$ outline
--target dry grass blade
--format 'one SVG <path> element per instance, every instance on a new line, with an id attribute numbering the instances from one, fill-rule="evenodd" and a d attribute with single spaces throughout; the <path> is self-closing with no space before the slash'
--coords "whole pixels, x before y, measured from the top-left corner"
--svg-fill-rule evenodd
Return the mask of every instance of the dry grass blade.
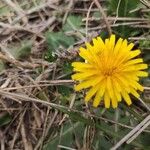
<path id="1" fill-rule="evenodd" d="M 72 84 L 75 82 L 72 80 L 51 80 L 49 81 L 44 81 L 34 82 L 37 84 L 33 85 L 31 85 L 16 87 L 10 87 L 6 88 L 5 86 L 5 88 L 1 87 L 4 91 L 9 91 L 13 90 L 22 89 L 33 88 L 38 86 L 39 87 L 44 87 L 58 85 L 67 85 Z"/>
<path id="2" fill-rule="evenodd" d="M 139 1 L 147 7 L 150 8 L 150 4 L 149 1 L 145 0 L 141 0 Z"/>
<path id="3" fill-rule="evenodd" d="M 140 98 L 138 98 L 140 102 L 144 105 L 146 109 L 150 112 L 150 107 Z"/>
<path id="4" fill-rule="evenodd" d="M 28 17 L 27 19 L 26 14 L 21 7 L 18 7 L 20 6 L 14 3 L 10 0 L 3 0 L 4 4 L 5 3 L 14 10 L 15 10 L 15 11 L 18 15 L 22 17 L 23 22 L 26 24 L 28 21 Z"/>
<path id="5" fill-rule="evenodd" d="M 72 69 L 71 62 L 80 60 L 78 51 L 84 42 L 91 42 L 93 37 L 100 36 L 104 39 L 109 34 L 115 33 L 117 38 L 120 36 L 124 39 L 124 34 L 131 41 L 135 41 L 135 48 L 138 44 L 143 51 L 141 56 L 148 56 L 149 44 L 149 35 L 150 23 L 149 18 L 150 6 L 148 0 L 143 0 L 137 1 L 138 5 L 130 5 L 136 1 L 117 0 L 119 1 L 112 0 L 110 1 L 102 0 L 28 0 L 0 0 L 0 51 L 0 142 L 0 149 L 5 150 L 9 149 L 42 150 L 48 145 L 48 149 L 66 149 L 70 150 L 83 149 L 110 149 L 110 147 L 117 143 L 118 147 L 123 148 L 127 148 L 121 143 L 125 142 L 131 146 L 131 148 L 139 149 L 137 141 L 137 136 L 142 139 L 144 135 L 148 135 L 150 131 L 147 127 L 150 123 L 150 119 L 144 122 L 144 118 L 149 115 L 149 79 L 143 81 L 145 91 L 140 100 L 143 103 L 135 102 L 131 107 L 134 109 L 127 108 L 125 104 L 119 106 L 119 110 L 115 115 L 115 111 L 110 109 L 103 109 L 103 103 L 98 109 L 94 109 L 90 104 L 83 104 L 84 95 L 83 91 L 77 93 L 72 89 L 76 81 L 71 80 Z M 130 136 L 124 138 L 120 136 L 120 129 L 123 136 L 131 129 Z M 118 142 L 118 137 L 124 141 Z M 146 58 L 147 61 L 149 65 L 149 58 Z M 112 5 L 114 1 L 116 6 Z M 115 132 L 111 131 L 113 127 Z M 123 31 L 122 28 L 128 29 Z M 134 127 L 139 123 L 138 127 Z M 123 5 L 125 1 L 126 6 Z"/>
<path id="6" fill-rule="evenodd" d="M 99 10 L 103 17 L 106 24 L 106 26 L 110 35 L 112 34 L 112 31 L 110 25 L 108 21 L 105 13 L 104 12 L 102 7 L 98 1 L 99 0 L 94 0 L 95 3 L 99 9 Z"/>
<path id="7" fill-rule="evenodd" d="M 19 130 L 22 124 L 23 120 L 26 110 L 26 108 L 20 116 L 20 120 L 16 130 L 15 134 L 11 143 L 11 146 L 10 146 L 12 150 L 14 147 L 15 143 L 18 133 L 19 135 Z"/>
<path id="8" fill-rule="evenodd" d="M 21 130 L 22 140 L 24 145 L 24 149 L 27 150 L 33 150 L 33 148 L 31 144 L 31 142 L 29 142 L 27 137 L 26 134 L 24 122 L 22 122 L 20 129 Z"/>
<path id="9" fill-rule="evenodd" d="M 31 68 L 29 69 L 34 68 L 41 66 L 38 64 L 33 64 L 29 62 L 21 62 L 17 60 L 12 58 L 0 53 L 0 59 L 11 63 L 19 67 L 27 68 Z"/>
<path id="10" fill-rule="evenodd" d="M 132 130 L 124 137 L 113 147 L 112 146 L 111 150 L 115 150 L 119 148 L 122 144 L 130 139 L 133 135 L 137 133 L 137 131 L 139 131 L 140 130 L 141 131 L 140 129 L 144 126 L 145 129 L 147 127 L 147 122 L 149 125 L 150 121 L 150 115 L 148 115 L 145 119 Z M 146 123 L 146 126 L 143 125 L 145 125 Z"/>
<path id="11" fill-rule="evenodd" d="M 1 150 L 5 150 L 5 147 L 4 144 L 5 146 L 4 141 L 4 136 L 2 131 L 0 129 L 0 143 L 1 147 L 0 148 Z"/>
<path id="12" fill-rule="evenodd" d="M 88 8 L 88 12 L 86 18 L 86 39 L 88 36 L 88 24 L 90 12 L 94 3 L 94 0 L 90 5 L 89 10 Z"/>
<path id="13" fill-rule="evenodd" d="M 140 132 L 144 132 L 142 131 L 150 125 L 150 119 L 148 122 L 143 125 L 143 127 L 142 127 L 131 137 L 130 138 L 127 142 L 128 145 L 130 143 L 138 137 L 136 136 L 140 136 L 138 135 L 142 133 Z"/>

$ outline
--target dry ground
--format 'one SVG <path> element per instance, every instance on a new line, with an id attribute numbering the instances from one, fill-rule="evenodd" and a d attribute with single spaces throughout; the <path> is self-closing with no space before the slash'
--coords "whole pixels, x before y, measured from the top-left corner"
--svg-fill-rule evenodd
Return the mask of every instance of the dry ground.
<path id="1" fill-rule="evenodd" d="M 150 80 L 149 78 L 142 81 L 145 87 L 145 91 L 142 96 L 143 105 L 140 101 L 136 101 L 129 109 L 125 104 L 121 104 L 117 111 L 104 109 L 102 105 L 97 109 L 93 109 L 92 106 L 84 105 L 83 98 L 85 93 L 75 93 L 73 90 L 73 81 L 69 78 L 72 72 L 70 64 L 74 59 L 79 59 L 77 52 L 79 47 L 86 41 L 91 41 L 92 38 L 98 35 L 105 37 L 112 33 L 125 37 L 132 41 L 143 50 L 142 55 L 147 63 L 150 64 L 150 2 L 143 0 L 139 0 L 136 5 L 132 2 L 126 1 L 126 7 L 117 0 L 117 6 L 114 4 L 104 0 L 99 1 L 97 0 L 37 0 L 1 0 L 0 3 L 0 87 L 0 142 L 1 150 L 30 150 L 47 149 L 51 150 L 60 149 L 73 150 L 77 149 L 82 150 L 90 150 L 109 149 L 121 139 L 127 141 L 130 137 L 124 136 L 138 125 L 135 132 L 139 131 L 140 136 L 136 135 L 133 142 L 128 141 L 129 145 L 125 144 L 119 149 L 145 149 L 149 147 L 150 131 L 147 127 L 150 123 L 149 107 L 150 99 Z M 120 15 L 122 10 L 124 15 Z M 128 11 L 123 11 L 126 8 Z"/>

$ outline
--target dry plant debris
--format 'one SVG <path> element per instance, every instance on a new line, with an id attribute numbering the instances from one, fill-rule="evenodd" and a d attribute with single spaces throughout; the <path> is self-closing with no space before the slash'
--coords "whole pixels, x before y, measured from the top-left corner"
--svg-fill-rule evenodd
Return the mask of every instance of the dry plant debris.
<path id="1" fill-rule="evenodd" d="M 120 147 L 120 149 L 150 149 L 150 135 L 149 125 L 150 121 L 149 115 L 150 91 L 150 79 L 149 77 L 141 81 L 145 89 L 144 93 L 141 97 L 141 101 L 135 101 L 131 107 L 127 107 L 126 104 L 120 104 L 118 110 L 100 108 L 94 109 L 91 104 L 85 105 L 83 101 L 85 92 L 76 94 L 73 89 L 73 82 L 70 77 L 72 73 L 71 62 L 80 59 L 78 56 L 78 50 L 86 41 L 90 42 L 93 37 L 100 36 L 105 39 L 109 34 L 114 33 L 119 37 L 127 38 L 136 44 L 142 51 L 141 55 L 149 67 L 150 61 L 150 4 L 148 0 L 137 0 L 133 1 L 125 0 L 92 0 L 21 0 L 2 0 L 0 3 L 0 93 L 0 149 L 3 150 L 53 150 L 57 149 L 76 150 L 89 150 L 110 149 L 114 150 Z"/>

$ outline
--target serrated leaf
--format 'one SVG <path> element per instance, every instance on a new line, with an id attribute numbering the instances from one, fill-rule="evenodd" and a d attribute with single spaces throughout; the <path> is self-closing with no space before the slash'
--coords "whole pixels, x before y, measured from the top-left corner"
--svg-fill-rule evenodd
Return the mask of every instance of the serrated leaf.
<path id="1" fill-rule="evenodd" d="M 45 59 L 49 61 L 53 61 L 55 59 L 55 55 L 54 55 L 56 48 L 57 50 L 60 46 L 66 48 L 67 48 L 72 45 L 73 45 L 75 41 L 73 37 L 68 37 L 70 36 L 65 35 L 65 33 L 61 32 L 48 32 L 46 35 L 46 39 L 48 46 L 48 50 L 45 56 Z"/>
<path id="2" fill-rule="evenodd" d="M 82 17 L 80 16 L 71 15 L 69 16 L 68 17 L 65 24 L 64 23 L 63 29 L 64 31 L 68 31 L 81 29 L 83 23 L 82 22 Z"/>
<path id="3" fill-rule="evenodd" d="M 53 51 L 59 47 L 61 45 L 66 48 L 72 45 L 73 43 L 74 45 L 74 38 L 72 37 L 70 37 L 66 35 L 62 32 L 48 32 L 46 35 L 46 39 L 48 46 L 48 48 L 52 50 Z"/>

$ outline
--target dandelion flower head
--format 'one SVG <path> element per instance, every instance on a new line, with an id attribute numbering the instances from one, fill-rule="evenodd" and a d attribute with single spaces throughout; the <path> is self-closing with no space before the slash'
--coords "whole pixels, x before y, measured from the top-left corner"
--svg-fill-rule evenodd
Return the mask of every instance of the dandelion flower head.
<path id="1" fill-rule="evenodd" d="M 112 36 L 104 41 L 99 37 L 93 39 L 93 44 L 86 43 L 86 48 L 81 47 L 79 50 L 79 55 L 86 61 L 82 62 L 72 62 L 73 69 L 75 73 L 72 75 L 72 79 L 79 82 L 75 87 L 75 91 L 79 91 L 83 89 L 88 89 L 85 97 L 85 102 L 92 101 L 94 107 L 97 107 L 102 100 L 104 102 L 105 108 L 109 108 L 111 104 L 113 108 L 118 107 L 118 103 L 123 100 L 130 106 L 132 102 L 130 96 L 132 95 L 139 99 L 140 94 L 136 91 L 143 91 L 143 86 L 139 82 L 140 77 L 145 77 L 149 74 L 143 70 L 148 68 L 147 64 L 144 64 L 142 58 L 136 57 L 142 52 L 138 49 L 133 50 L 134 44 L 132 43 L 128 44 L 127 39 L 123 40 L 121 37 L 117 42 L 115 36 L 116 35 L 110 35 Z"/>

